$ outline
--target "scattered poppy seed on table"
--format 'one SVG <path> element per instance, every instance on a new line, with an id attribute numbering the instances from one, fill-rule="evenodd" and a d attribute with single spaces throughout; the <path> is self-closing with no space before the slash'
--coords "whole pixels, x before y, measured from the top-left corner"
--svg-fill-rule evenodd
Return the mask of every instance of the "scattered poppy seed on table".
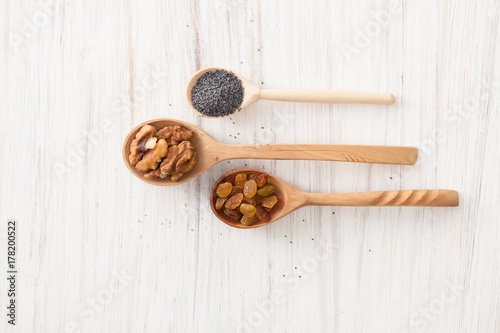
<path id="1" fill-rule="evenodd" d="M 215 70 L 203 74 L 198 80 L 196 84 L 191 91 L 191 101 L 193 106 L 196 110 L 204 115 L 211 117 L 218 117 L 230 115 L 239 110 L 243 100 L 244 90 L 241 80 L 237 76 L 230 72 L 223 70 Z"/>

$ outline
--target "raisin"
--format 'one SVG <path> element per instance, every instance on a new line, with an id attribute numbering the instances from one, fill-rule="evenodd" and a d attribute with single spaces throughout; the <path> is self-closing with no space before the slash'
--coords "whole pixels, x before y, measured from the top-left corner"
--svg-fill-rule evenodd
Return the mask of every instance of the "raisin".
<path id="1" fill-rule="evenodd" d="M 230 209 L 234 209 L 238 207 L 241 203 L 243 198 L 243 194 L 241 192 L 230 197 L 225 203 L 225 208 Z"/>
<path id="2" fill-rule="evenodd" d="M 247 180 L 247 175 L 243 173 L 236 175 L 234 183 L 236 185 L 243 186 Z"/>
<path id="3" fill-rule="evenodd" d="M 264 222 L 268 222 L 271 220 L 271 216 L 267 210 L 266 212 L 266 209 L 260 205 L 259 204 L 256 208 L 256 215 L 259 221 Z"/>
<path id="4" fill-rule="evenodd" d="M 257 190 L 257 194 L 263 197 L 266 197 L 270 195 L 275 192 L 275 186 L 270 184 L 266 184 L 268 185 L 265 185 L 259 189 Z"/>
<path id="5" fill-rule="evenodd" d="M 223 211 L 226 216 L 232 219 L 238 220 L 241 216 L 240 212 L 236 210 L 232 209 L 229 209 L 224 207 Z"/>
<path id="6" fill-rule="evenodd" d="M 242 203 L 239 209 L 241 213 L 249 217 L 251 217 L 255 215 L 256 214 L 256 210 L 255 206 L 248 204 Z"/>
<path id="7" fill-rule="evenodd" d="M 245 203 L 255 206 L 257 205 L 257 202 L 253 199 L 255 198 L 248 198 L 244 197 L 242 202 Z"/>
<path id="8" fill-rule="evenodd" d="M 224 182 L 228 182 L 234 184 L 235 179 L 235 175 L 234 174 L 226 177 L 225 176 Z"/>
<path id="9" fill-rule="evenodd" d="M 261 187 L 266 184 L 267 180 L 267 175 L 265 174 L 251 174 L 249 177 L 249 179 L 252 179 L 256 181 L 258 187 Z"/>
<path id="10" fill-rule="evenodd" d="M 231 193 L 230 192 L 229 196 L 232 196 L 238 193 L 243 193 L 243 186 L 233 186 Z"/>
<path id="11" fill-rule="evenodd" d="M 250 180 L 246 182 L 245 183 L 243 191 L 244 196 L 248 198 L 252 198 L 256 194 L 257 190 L 257 184 L 255 180 Z"/>
<path id="12" fill-rule="evenodd" d="M 251 199 L 254 199 L 256 204 L 260 204 L 264 198 L 264 197 L 261 196 L 257 194 Z"/>
<path id="13" fill-rule="evenodd" d="M 266 208 L 273 208 L 276 203 L 277 203 L 278 199 L 275 194 L 271 196 L 267 197 L 263 199 L 262 204 L 263 207 Z"/>
<path id="14" fill-rule="evenodd" d="M 217 210 L 221 209 L 228 198 L 226 197 L 218 197 L 216 200 L 216 202 L 215 206 Z"/>
<path id="15" fill-rule="evenodd" d="M 256 221 L 257 223 L 258 219 L 255 214 L 251 217 L 249 217 L 245 215 L 244 214 L 240 221 L 243 225 L 248 226 L 253 225 Z"/>
<path id="16" fill-rule="evenodd" d="M 232 187 L 233 187 L 231 183 L 228 182 L 220 184 L 217 188 L 216 193 L 219 197 L 226 197 L 231 193 Z"/>

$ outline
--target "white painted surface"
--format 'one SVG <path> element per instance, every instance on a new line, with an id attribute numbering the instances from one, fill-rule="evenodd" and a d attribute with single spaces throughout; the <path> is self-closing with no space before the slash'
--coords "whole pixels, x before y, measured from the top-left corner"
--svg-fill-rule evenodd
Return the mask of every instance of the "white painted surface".
<path id="1" fill-rule="evenodd" d="M 8 218 L 18 219 L 18 304 L 16 329 L 6 325 L 6 278 L 0 279 L 2 332 L 229 332 L 486 332 L 500 332 L 499 134 L 499 4 L 492 1 L 404 1 L 403 7 L 388 1 L 170 1 L 72 1 L 63 5 L 52 0 L 57 12 L 49 16 L 36 1 L 0 1 L 0 95 L 2 143 L 0 147 L 0 210 L 4 237 Z M 193 122 L 225 143 L 322 143 L 412 145 L 421 148 L 418 164 L 412 167 L 342 163 L 244 160 L 224 162 L 190 183 L 172 188 L 152 187 L 132 176 L 121 161 L 121 143 L 128 131 L 140 122 L 161 116 Z M 461 200 L 459 208 L 305 208 L 269 227 L 246 231 L 231 229 L 213 217 L 207 197 L 212 184 L 222 173 L 245 166 L 266 170 L 302 189 L 320 192 L 439 188 L 458 189 Z M 395 106 L 292 104 L 262 101 L 234 117 L 217 120 L 199 119 L 188 109 L 183 90 L 192 72 L 207 66 L 224 66 L 267 88 L 327 88 L 390 91 L 398 98 Z M 6 265 L 5 240 L 3 236 L 0 257 L 3 277 Z M 77 149 L 87 152 L 75 157 Z"/>

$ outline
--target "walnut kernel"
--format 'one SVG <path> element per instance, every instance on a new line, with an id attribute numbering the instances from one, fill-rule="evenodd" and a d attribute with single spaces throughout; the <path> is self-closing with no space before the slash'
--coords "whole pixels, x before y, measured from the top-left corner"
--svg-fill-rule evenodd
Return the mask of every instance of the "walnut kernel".
<path id="1" fill-rule="evenodd" d="M 153 148 L 156 143 L 156 135 L 157 131 L 153 126 L 149 125 L 144 125 L 140 130 L 132 141 L 130 147 L 130 151 L 129 160 L 131 165 L 135 166 L 143 157 L 147 150 Z"/>
<path id="2" fill-rule="evenodd" d="M 179 125 L 170 125 L 165 127 L 158 131 L 157 135 L 159 139 L 165 139 L 170 147 L 178 144 L 183 141 L 188 141 L 192 139 L 194 133 L 190 130 L 183 126 Z"/>
<path id="3" fill-rule="evenodd" d="M 141 171 L 146 171 L 153 170 L 157 169 L 159 165 L 162 160 L 167 154 L 168 150 L 168 146 L 165 140 L 160 139 L 152 149 L 147 150 L 142 159 L 138 162 L 136 166 L 136 170 Z"/>

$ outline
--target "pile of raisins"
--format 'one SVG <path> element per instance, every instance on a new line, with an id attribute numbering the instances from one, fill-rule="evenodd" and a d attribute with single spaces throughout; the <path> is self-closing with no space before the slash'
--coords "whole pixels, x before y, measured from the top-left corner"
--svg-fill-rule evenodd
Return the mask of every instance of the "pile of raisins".
<path id="1" fill-rule="evenodd" d="M 255 173 L 248 174 L 244 173 L 240 173 L 235 176 L 228 176 L 223 183 L 219 184 L 216 191 L 217 196 L 215 206 L 217 210 L 223 210 L 224 214 L 231 219 L 238 220 L 245 226 L 249 226 L 258 221 L 263 222 L 268 222 L 272 219 L 270 213 L 278 201 L 278 197 L 274 194 L 276 189 L 274 185 L 267 184 L 267 174 Z"/>

